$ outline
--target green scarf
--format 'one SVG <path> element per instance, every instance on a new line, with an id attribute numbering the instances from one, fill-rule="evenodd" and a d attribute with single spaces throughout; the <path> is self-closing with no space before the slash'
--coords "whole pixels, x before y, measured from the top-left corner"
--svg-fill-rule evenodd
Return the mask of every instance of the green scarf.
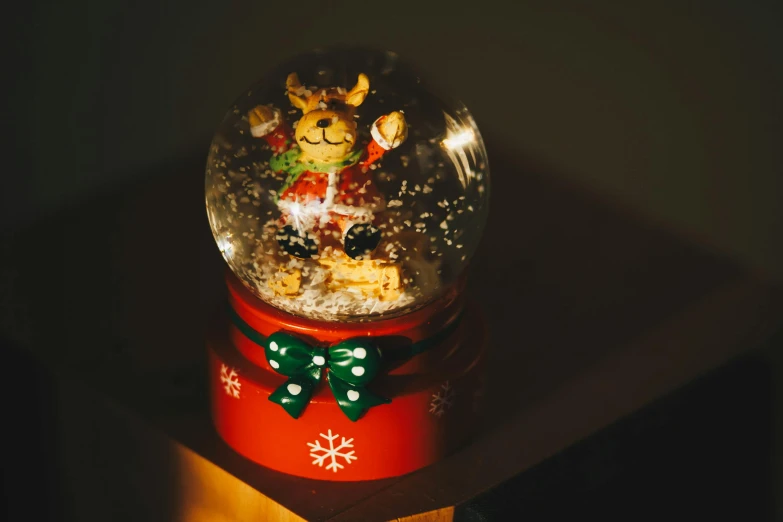
<path id="1" fill-rule="evenodd" d="M 272 156 L 269 163 L 272 170 L 279 172 L 285 172 L 287 175 L 286 181 L 277 193 L 276 199 L 295 183 L 302 173 L 307 172 L 325 173 L 334 172 L 339 172 L 346 167 L 356 164 L 364 151 L 360 150 L 353 152 L 343 160 L 331 163 L 325 163 L 313 161 L 300 161 L 302 151 L 298 146 L 294 146 L 286 152 Z"/>

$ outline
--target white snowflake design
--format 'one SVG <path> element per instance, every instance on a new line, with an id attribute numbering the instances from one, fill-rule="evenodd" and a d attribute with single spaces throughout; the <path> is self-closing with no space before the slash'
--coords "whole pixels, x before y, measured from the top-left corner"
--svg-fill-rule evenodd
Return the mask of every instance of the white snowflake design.
<path id="1" fill-rule="evenodd" d="M 313 465 L 318 465 L 322 467 L 327 458 L 331 458 L 326 467 L 327 470 L 331 469 L 335 473 L 340 469 L 344 468 L 344 465 L 338 462 L 338 457 L 343 458 L 346 464 L 350 464 L 352 460 L 356 460 L 359 458 L 354 455 L 355 451 L 344 452 L 344 449 L 353 448 L 353 438 L 347 439 L 341 436 L 341 443 L 335 447 L 335 441 L 339 436 L 339 434 L 332 434 L 332 430 L 328 430 L 327 434 L 320 433 L 319 435 L 328 441 L 328 447 L 321 446 L 320 440 L 316 440 L 314 444 L 309 442 L 307 444 L 311 449 L 310 456 L 314 458 Z"/>
<path id="2" fill-rule="evenodd" d="M 438 417 L 440 417 L 448 410 L 452 407 L 456 393 L 454 389 L 450 384 L 448 380 L 440 386 L 441 387 L 437 393 L 433 394 L 430 406 L 429 412 Z"/>
<path id="3" fill-rule="evenodd" d="M 229 369 L 224 363 L 221 367 L 221 372 L 220 379 L 224 387 L 226 394 L 235 398 L 240 398 L 240 392 L 241 384 L 238 379 L 238 374 L 233 368 Z"/>

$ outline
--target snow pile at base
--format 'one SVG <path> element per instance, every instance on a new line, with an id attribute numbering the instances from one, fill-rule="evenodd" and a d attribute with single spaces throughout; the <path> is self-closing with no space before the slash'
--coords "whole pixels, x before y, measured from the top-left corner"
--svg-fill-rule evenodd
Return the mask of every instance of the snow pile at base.
<path id="1" fill-rule="evenodd" d="M 329 288 L 326 283 L 330 272 L 322 267 L 293 258 L 287 265 L 287 269 L 299 269 L 303 275 L 299 294 L 292 296 L 277 295 L 268 284 L 286 273 L 276 270 L 273 265 L 255 263 L 244 270 L 242 279 L 252 286 L 252 290 L 265 302 L 279 309 L 297 315 L 319 320 L 336 320 L 369 318 L 404 308 L 414 303 L 415 297 L 408 292 L 404 292 L 394 301 L 382 301 L 376 297 L 368 297 L 358 289 L 348 288 L 336 291 Z"/>

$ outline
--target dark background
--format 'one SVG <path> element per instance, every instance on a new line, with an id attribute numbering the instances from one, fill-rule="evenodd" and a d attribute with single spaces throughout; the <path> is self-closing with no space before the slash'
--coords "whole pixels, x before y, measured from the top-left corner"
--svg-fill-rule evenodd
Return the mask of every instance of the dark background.
<path id="1" fill-rule="evenodd" d="M 38 0 L 9 6 L 4 21 L 6 127 L 10 132 L 0 188 L 0 222 L 4 233 L 14 233 L 79 205 L 205 158 L 210 137 L 234 98 L 268 69 L 298 52 L 334 44 L 353 44 L 393 50 L 420 70 L 435 87 L 462 99 L 472 111 L 490 149 L 537 167 L 537 172 L 588 188 L 665 226 L 678 229 L 717 252 L 725 253 L 774 278 L 783 279 L 783 127 L 782 6 L 781 2 L 502 2 L 494 0 L 463 2 L 388 1 L 384 2 L 293 1 L 217 2 L 163 0 L 159 2 L 82 1 L 54 2 Z M 773 371 L 769 393 L 781 398 L 781 358 L 774 346 L 766 351 L 766 367 Z M 90 240 L 90 229 L 72 231 L 75 240 Z M 193 179 L 200 184 L 204 173 L 196 168 Z M 779 444 L 771 455 L 781 464 Z M 780 428 L 783 414 L 770 421 Z"/>
<path id="2" fill-rule="evenodd" d="M 668 223 L 674 223 L 755 265 L 783 276 L 783 213 L 778 202 L 783 192 L 783 140 L 781 3 L 772 1 L 542 2 L 432 2 L 400 0 L 390 2 L 286 1 L 219 2 L 163 0 L 159 2 L 83 1 L 59 2 L 38 0 L 16 4 L 7 16 L 7 49 L 18 56 L 5 71 L 14 150 L 9 159 L 19 167 L 5 172 L 1 206 L 3 226 L 12 226 L 87 198 L 92 193 L 159 172 L 160 165 L 194 155 L 204 155 L 211 135 L 234 98 L 272 66 L 299 52 L 336 43 L 364 45 L 394 50 L 428 76 L 429 82 L 463 100 L 473 112 L 489 144 L 510 149 L 526 161 L 546 166 L 548 172 L 595 188 Z"/>

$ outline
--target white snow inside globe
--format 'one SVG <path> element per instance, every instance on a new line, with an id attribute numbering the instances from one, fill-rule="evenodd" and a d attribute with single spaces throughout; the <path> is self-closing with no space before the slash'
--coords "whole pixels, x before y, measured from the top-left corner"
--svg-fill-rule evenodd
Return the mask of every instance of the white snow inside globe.
<path id="1" fill-rule="evenodd" d="M 206 201 L 209 220 L 218 247 L 233 272 L 254 295 L 275 308 L 303 317 L 331 321 L 369 321 L 402 315 L 428 304 L 457 282 L 478 245 L 488 212 L 489 176 L 485 147 L 474 121 L 464 105 L 439 98 L 394 53 L 352 49 L 337 49 L 303 54 L 271 70 L 237 99 L 220 125 L 211 144 L 206 173 Z"/>

